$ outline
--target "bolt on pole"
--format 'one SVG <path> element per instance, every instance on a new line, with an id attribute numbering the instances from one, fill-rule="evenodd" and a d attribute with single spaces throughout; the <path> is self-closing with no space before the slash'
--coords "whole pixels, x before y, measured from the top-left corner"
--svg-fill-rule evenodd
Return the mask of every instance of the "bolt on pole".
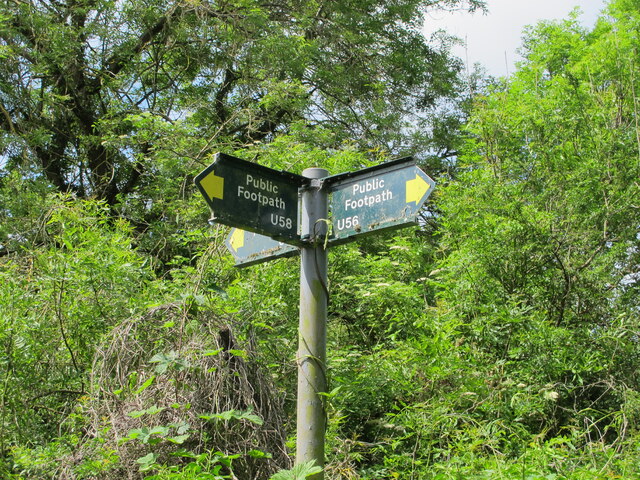
<path id="1" fill-rule="evenodd" d="M 325 241 L 328 230 L 328 200 L 326 191 L 321 188 L 321 179 L 328 176 L 328 171 L 320 168 L 310 168 L 303 171 L 302 176 L 311 179 L 311 185 L 302 191 L 301 227 L 302 239 L 308 239 L 308 245 L 301 248 L 300 303 L 299 344 L 297 356 L 298 374 L 296 463 L 300 464 L 314 460 L 316 465 L 324 468 L 324 450 L 326 419 L 323 394 L 327 391 L 326 370 L 326 333 L 328 294 L 327 281 L 327 251 L 325 247 Z M 324 474 L 320 473 L 309 478 L 313 480 L 324 480 Z"/>

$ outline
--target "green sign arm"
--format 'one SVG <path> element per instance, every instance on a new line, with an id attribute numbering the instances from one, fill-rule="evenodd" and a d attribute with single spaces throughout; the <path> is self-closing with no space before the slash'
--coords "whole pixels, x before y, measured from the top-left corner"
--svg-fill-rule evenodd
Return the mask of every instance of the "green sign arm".
<path id="1" fill-rule="evenodd" d="M 274 259 L 294 256 L 300 254 L 300 249 L 291 245 L 278 241 L 266 236 L 236 228 L 233 228 L 225 241 L 225 245 L 236 261 L 235 267 L 241 268 L 265 262 Z"/>
<path id="2" fill-rule="evenodd" d="M 194 182 L 213 212 L 213 220 L 219 223 L 253 232 L 296 245 L 302 244 L 298 230 L 299 226 L 299 189 L 309 182 L 304 177 L 288 172 L 275 170 L 228 155 L 217 153 L 211 165 L 195 177 Z"/>
<path id="3" fill-rule="evenodd" d="M 325 181 L 330 192 L 330 217 L 333 233 L 330 243 L 337 244 L 352 241 L 355 237 L 377 232 L 381 230 L 400 228 L 416 221 L 420 209 L 435 187 L 435 182 L 416 166 L 413 158 L 408 157 L 358 171 L 329 177 Z"/>

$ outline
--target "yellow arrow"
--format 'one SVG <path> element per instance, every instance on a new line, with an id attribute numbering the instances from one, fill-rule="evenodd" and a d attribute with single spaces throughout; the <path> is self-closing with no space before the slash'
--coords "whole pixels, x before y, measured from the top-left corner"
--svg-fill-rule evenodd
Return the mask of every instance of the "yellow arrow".
<path id="1" fill-rule="evenodd" d="M 422 178 L 416 173 L 415 179 L 408 180 L 406 183 L 406 203 L 416 202 L 416 206 L 423 197 L 429 189 L 430 185 Z"/>
<path id="2" fill-rule="evenodd" d="M 200 180 L 200 184 L 207 194 L 210 199 L 216 198 L 223 199 L 224 183 L 224 178 L 215 175 L 213 171 Z"/>
<path id="3" fill-rule="evenodd" d="M 234 228 L 230 236 L 229 243 L 232 249 L 237 253 L 239 249 L 244 246 L 244 237 L 245 231 L 240 229 Z"/>

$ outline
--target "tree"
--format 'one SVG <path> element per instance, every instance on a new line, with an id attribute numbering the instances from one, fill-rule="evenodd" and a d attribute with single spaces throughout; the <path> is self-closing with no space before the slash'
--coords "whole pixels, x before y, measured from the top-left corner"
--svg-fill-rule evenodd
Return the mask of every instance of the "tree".
<path id="1" fill-rule="evenodd" d="M 220 252 L 225 231 L 206 227 L 206 206 L 193 193 L 191 178 L 220 149 L 279 168 L 302 170 L 301 159 L 331 165 L 339 172 L 419 148 L 426 140 L 414 134 L 430 123 L 441 102 L 454 100 L 459 62 L 449 56 L 447 38 L 426 41 L 419 30 L 423 13 L 431 8 L 479 7 L 480 0 L 332 2 L 258 1 L 192 2 L 73 0 L 59 2 L 6 0 L 0 7 L 0 272 L 3 308 L 0 313 L 0 404 L 0 475 L 9 476 L 19 470 L 35 478 L 56 477 L 53 462 L 77 448 L 87 424 L 81 413 L 89 403 L 91 363 L 97 346 L 128 318 L 145 311 L 149 304 L 171 304 L 190 313 L 204 303 L 223 315 L 238 308 L 258 325 L 283 312 L 272 328 L 291 332 L 294 293 L 285 279 L 293 277 L 291 265 L 280 266 L 283 278 L 273 280 L 279 269 L 254 273 L 266 277 L 264 288 L 282 287 L 281 297 L 270 301 L 279 308 L 264 312 L 256 307 L 249 274 L 242 283 Z M 117 462 L 112 453 L 100 449 L 101 432 L 93 432 L 107 469 Z M 288 348 L 270 345 L 278 362 L 289 352 Z M 377 311 L 389 308 L 381 286 Z"/>
<path id="2" fill-rule="evenodd" d="M 637 363 L 640 357 L 636 334 L 638 326 L 639 210 L 640 141 L 638 137 L 638 1 L 614 1 L 591 33 L 579 26 L 574 16 L 563 22 L 544 22 L 529 30 L 525 42 L 525 59 L 513 77 L 503 80 L 502 86 L 477 100 L 469 126 L 468 146 L 460 161 L 460 176 L 441 191 L 443 259 L 438 277 L 443 312 L 456 321 L 459 341 L 485 365 L 485 375 L 497 393 L 485 390 L 485 407 L 478 403 L 474 413 L 490 413 L 508 422 L 512 438 L 522 437 L 522 431 L 548 439 L 574 433 L 577 443 L 600 442 L 605 450 L 628 438 L 627 419 L 638 392 Z"/>
<path id="3" fill-rule="evenodd" d="M 408 132 L 416 114 L 433 110 L 440 99 L 452 97 L 460 64 L 448 54 L 446 43 L 427 43 L 419 31 L 424 11 L 434 8 L 464 6 L 474 10 L 483 4 L 478 0 L 434 1 L 429 0 L 322 2 L 236 0 L 217 2 L 110 1 L 100 0 L 30 1 L 6 0 L 1 7 L 0 48 L 0 125 L 2 154 L 6 169 L 24 168 L 44 177 L 59 191 L 100 198 L 111 204 L 149 182 L 167 156 L 200 163 L 213 150 L 268 140 L 299 122 L 310 129 L 322 124 L 341 134 L 336 142 L 349 137 L 369 146 L 406 150 L 413 148 L 397 133 L 402 127 Z"/>

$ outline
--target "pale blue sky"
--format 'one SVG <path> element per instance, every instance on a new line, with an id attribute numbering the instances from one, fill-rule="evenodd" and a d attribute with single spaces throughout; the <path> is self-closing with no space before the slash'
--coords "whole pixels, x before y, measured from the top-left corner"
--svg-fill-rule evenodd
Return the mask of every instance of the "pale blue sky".
<path id="1" fill-rule="evenodd" d="M 579 19 L 585 27 L 593 27 L 598 16 L 607 4 L 607 0 L 486 0 L 489 12 L 485 14 L 478 12 L 471 14 L 464 12 L 432 12 L 427 16 L 425 24 L 425 33 L 428 34 L 440 28 L 466 41 L 466 47 L 459 47 L 453 51 L 471 67 L 477 62 L 484 65 L 490 75 L 502 76 L 512 73 L 515 69 L 515 62 L 521 59 L 516 52 L 521 44 L 522 33 L 525 26 L 534 24 L 541 20 L 555 20 L 567 18 L 574 7 L 579 7 L 583 12 Z"/>

